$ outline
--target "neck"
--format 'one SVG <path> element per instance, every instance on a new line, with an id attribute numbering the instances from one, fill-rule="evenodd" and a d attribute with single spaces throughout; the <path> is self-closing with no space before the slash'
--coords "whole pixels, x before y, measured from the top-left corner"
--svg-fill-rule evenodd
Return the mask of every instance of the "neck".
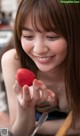
<path id="1" fill-rule="evenodd" d="M 63 82 L 64 81 L 64 77 L 65 69 L 64 67 L 61 67 L 57 68 L 53 70 L 48 72 L 45 72 L 39 71 L 38 75 L 39 73 L 39 79 L 43 81 L 47 80 L 49 83 L 49 81 L 52 82 L 50 81 L 55 82 Z"/>

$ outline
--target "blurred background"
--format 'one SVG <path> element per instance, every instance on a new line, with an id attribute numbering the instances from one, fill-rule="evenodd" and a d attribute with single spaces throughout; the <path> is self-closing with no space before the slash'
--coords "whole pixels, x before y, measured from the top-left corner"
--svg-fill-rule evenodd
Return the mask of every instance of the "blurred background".
<path id="1" fill-rule="evenodd" d="M 19 4 L 21 1 L 22 0 L 0 0 L 0 113 L 3 112 L 8 113 L 7 97 L 6 94 L 5 87 L 4 83 L 3 78 L 1 67 L 1 58 L 3 54 L 3 53 L 12 48 L 13 48 L 14 44 L 13 37 L 14 26 L 14 22 L 16 14 L 17 9 Z"/>

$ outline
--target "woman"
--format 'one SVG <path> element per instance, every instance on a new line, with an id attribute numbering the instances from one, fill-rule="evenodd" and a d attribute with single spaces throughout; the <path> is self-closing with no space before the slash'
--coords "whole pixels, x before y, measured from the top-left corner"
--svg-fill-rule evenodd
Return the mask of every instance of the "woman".
<path id="1" fill-rule="evenodd" d="M 9 51 L 3 55 L 2 60 L 2 67 L 3 73 L 8 99 L 11 123 L 11 130 L 15 136 L 21 135 L 25 136 L 30 136 L 33 131 L 35 127 L 35 115 L 36 109 L 39 117 L 42 112 L 47 111 L 52 114 L 51 121 L 50 119 L 44 123 L 37 133 L 46 135 L 47 134 L 51 135 L 55 134 L 64 121 L 64 119 L 57 120 L 59 119 L 57 117 L 54 121 L 54 111 L 56 108 L 61 112 L 68 114 L 71 109 L 73 112 L 73 125 L 75 125 L 75 128 L 73 127 L 70 129 L 69 134 L 79 134 L 80 132 L 80 73 L 80 67 L 79 63 L 80 53 L 80 26 L 79 28 L 80 22 L 80 4 L 63 4 L 58 0 L 22 0 L 19 6 L 16 17 L 15 24 L 14 32 L 15 44 L 15 49 Z M 25 68 L 32 70 L 35 73 L 37 78 L 33 82 L 33 86 L 29 87 L 26 85 L 21 88 L 17 82 L 15 76 L 17 71 L 20 67 Z M 45 106 L 42 105 L 46 102 Z"/>

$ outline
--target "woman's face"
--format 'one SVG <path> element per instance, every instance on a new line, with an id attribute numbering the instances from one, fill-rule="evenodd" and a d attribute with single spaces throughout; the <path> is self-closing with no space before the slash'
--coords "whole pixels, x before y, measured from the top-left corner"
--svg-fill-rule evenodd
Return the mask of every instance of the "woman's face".
<path id="1" fill-rule="evenodd" d="M 49 32 L 44 31 L 39 24 L 38 24 L 41 31 L 42 32 L 38 32 L 34 30 L 30 19 L 29 18 L 27 22 L 26 22 L 22 31 L 21 39 L 22 47 L 25 52 L 34 62 L 38 68 L 40 70 L 46 72 L 53 70 L 56 68 L 58 68 L 60 65 L 65 59 L 67 54 L 67 43 L 65 39 L 60 35 L 56 33 L 51 31 Z"/>

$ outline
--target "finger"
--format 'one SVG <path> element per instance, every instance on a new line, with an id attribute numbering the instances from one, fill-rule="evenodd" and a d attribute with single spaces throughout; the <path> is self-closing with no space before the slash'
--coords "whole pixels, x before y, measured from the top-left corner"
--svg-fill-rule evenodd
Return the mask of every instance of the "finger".
<path id="1" fill-rule="evenodd" d="M 33 82 L 33 98 L 35 102 L 38 102 L 40 99 L 40 89 L 38 81 L 35 79 Z"/>
<path id="2" fill-rule="evenodd" d="M 49 105 L 56 106 L 57 106 L 58 101 L 57 100 L 56 94 L 50 90 L 48 90 L 48 97 L 47 101 L 51 104 Z"/>
<path id="3" fill-rule="evenodd" d="M 52 97 L 52 98 L 56 97 L 56 96 L 54 92 L 48 89 L 47 92 L 48 92 L 48 96 Z"/>
<path id="4" fill-rule="evenodd" d="M 24 101 L 28 101 L 31 100 L 31 97 L 28 85 L 24 85 L 23 88 L 23 99 Z"/>
<path id="5" fill-rule="evenodd" d="M 24 85 L 23 88 L 22 92 L 23 94 L 22 98 L 19 98 L 19 101 L 23 108 L 25 108 L 25 109 L 29 107 L 31 103 L 32 99 L 31 101 L 31 97 L 28 85 Z"/>
<path id="6" fill-rule="evenodd" d="M 19 94 L 20 93 L 22 89 L 18 83 L 17 80 L 16 80 L 13 86 L 13 89 L 16 94 Z"/>
<path id="7" fill-rule="evenodd" d="M 48 93 L 47 88 L 43 82 L 39 80 L 38 81 L 41 91 L 42 94 L 41 99 L 42 102 L 47 100 L 48 96 Z"/>

